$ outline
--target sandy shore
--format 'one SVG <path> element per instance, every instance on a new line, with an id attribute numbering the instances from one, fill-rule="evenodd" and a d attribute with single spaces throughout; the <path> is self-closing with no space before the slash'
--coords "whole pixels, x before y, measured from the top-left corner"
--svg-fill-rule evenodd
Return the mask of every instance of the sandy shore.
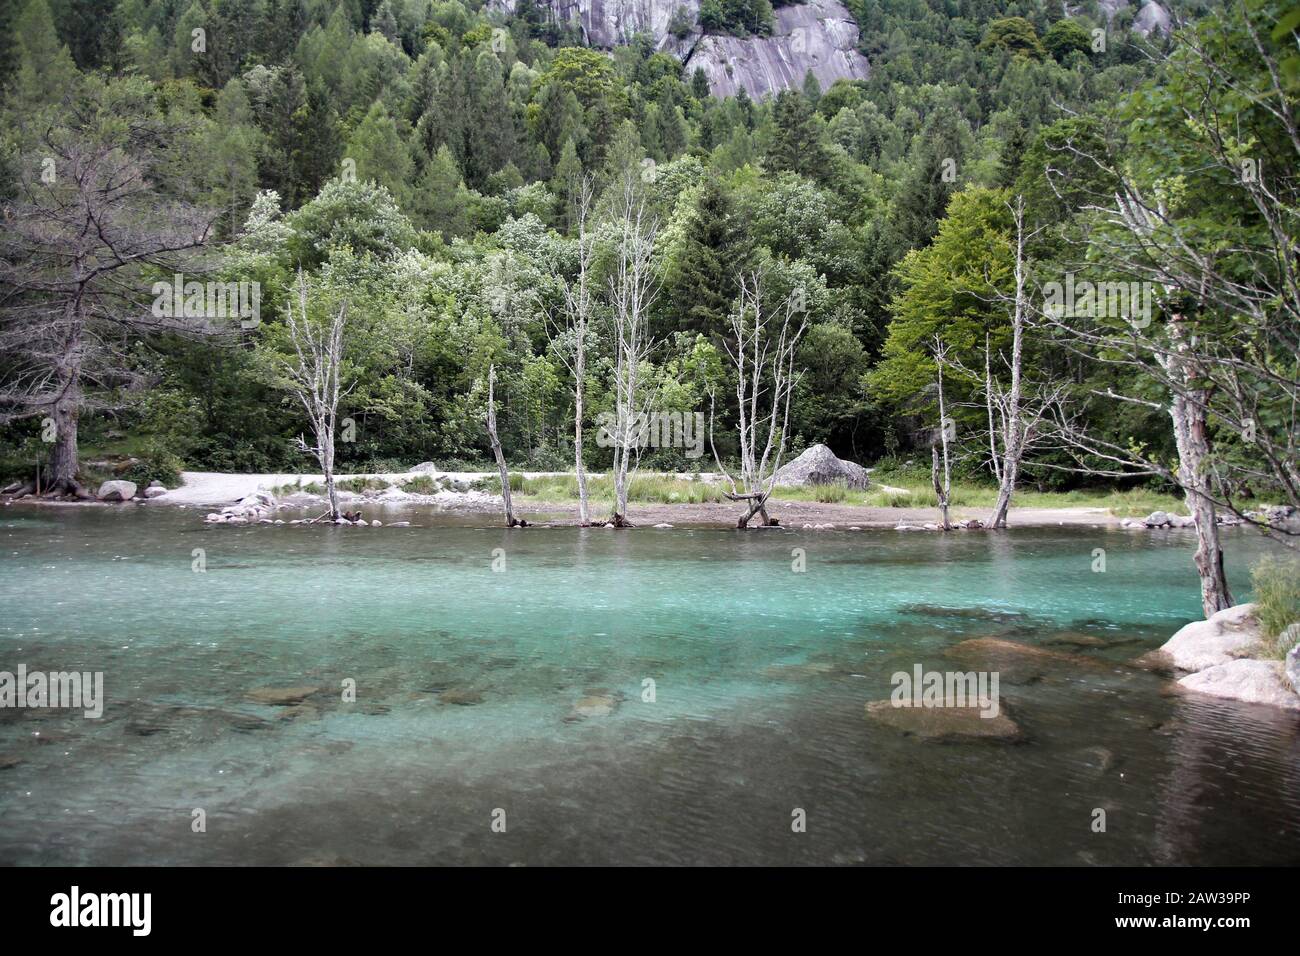
<path id="1" fill-rule="evenodd" d="M 856 528 L 893 528 L 901 524 L 918 526 L 939 521 L 938 509 L 877 507 L 784 500 L 778 492 L 771 500 L 768 511 L 789 529 L 802 529 L 804 525 L 832 525 L 838 530 Z M 183 472 L 183 485 L 150 502 L 193 507 L 227 506 L 252 493 L 297 484 L 323 483 L 323 476 L 307 474 L 235 474 L 200 472 Z M 663 523 L 686 526 L 733 527 L 743 507 L 730 503 L 676 504 L 633 503 L 629 508 L 631 521 L 642 528 Z M 1017 527 L 1117 525 L 1119 520 L 1102 508 L 1075 507 L 1051 508 L 1011 508 L 1008 524 Z M 480 513 L 495 511 L 501 505 L 499 496 L 478 492 L 444 491 L 409 502 L 413 505 L 434 504 L 441 510 Z M 516 511 L 522 516 L 545 523 L 577 524 L 577 503 L 572 501 L 551 502 L 516 496 Z M 497 475 L 487 472 L 407 472 L 337 476 L 339 481 L 355 478 L 378 478 L 396 485 L 419 474 L 450 481 L 470 483 Z M 954 508 L 954 520 L 987 519 L 987 509 Z M 388 507 L 399 506 L 402 502 L 382 497 L 371 499 L 364 495 L 346 495 L 346 500 L 363 506 L 372 499 Z M 551 472 L 523 472 L 529 478 L 558 474 Z"/>

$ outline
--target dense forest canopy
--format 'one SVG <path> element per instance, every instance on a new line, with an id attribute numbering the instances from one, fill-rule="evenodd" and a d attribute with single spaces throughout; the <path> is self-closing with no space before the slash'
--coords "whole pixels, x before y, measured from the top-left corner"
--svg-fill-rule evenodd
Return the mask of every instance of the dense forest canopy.
<path id="1" fill-rule="evenodd" d="M 593 306 L 585 415 L 593 422 L 613 404 L 609 287 L 621 184 L 634 169 L 655 233 L 655 287 L 641 380 L 655 410 L 695 413 L 717 402 L 719 455 L 735 456 L 733 388 L 720 341 L 746 271 L 762 272 L 767 297 L 798 297 L 807 319 L 786 436 L 792 453 L 816 441 L 859 461 L 928 451 L 935 424 L 936 341 L 950 366 L 948 399 L 967 474 L 989 474 L 990 392 L 1005 384 L 1014 315 L 1017 228 L 1036 287 L 1069 274 L 1118 282 L 1151 280 L 1150 251 L 1122 234 L 1097 204 L 1131 178 L 1231 268 L 1259 267 L 1249 250 L 1262 233 L 1295 236 L 1293 131 L 1271 106 L 1228 89 L 1211 109 L 1237 125 L 1230 142 L 1204 131 L 1202 80 L 1264 90 L 1264 52 L 1283 63 L 1282 102 L 1295 102 L 1294 18 L 1278 3 L 1182 3 L 1171 10 L 1188 32 L 1133 32 L 1134 8 L 1021 0 L 849 0 L 872 75 L 821 89 L 814 78 L 767 101 L 710 97 L 707 82 L 645 36 L 609 51 L 583 47 L 581 32 L 533 0 L 505 8 L 465 0 L 20 0 L 5 4 L 0 44 L 6 211 L 2 445 L 6 470 L 19 473 L 49 454 L 41 423 L 77 430 L 83 451 L 120 449 L 200 470 L 271 470 L 304 468 L 301 413 L 283 378 L 285 302 L 301 271 L 322 303 L 348 301 L 342 470 L 391 470 L 423 460 L 485 462 L 484 399 L 493 367 L 502 445 L 514 467 L 572 467 L 574 343 L 561 318 L 579 265 L 580 184 L 590 183 Z M 1118 339 L 1062 338 L 1044 321 L 1022 344 L 1034 381 L 1068 385 L 1058 418 L 1092 443 L 1042 442 L 1026 453 L 1026 475 L 1047 486 L 1084 481 L 1078 468 L 1176 485 L 1178 451 L 1154 362 L 1114 361 Z M 257 314 L 203 328 L 158 313 L 156 284 L 191 281 L 256 284 Z M 1229 164 L 1260 159 L 1283 222 L 1201 160 L 1218 149 Z M 705 30 L 763 35 L 770 5 L 706 1 Z M 1160 310 L 1215 311 L 1223 332 L 1242 307 L 1164 278 Z M 1286 385 L 1296 378 L 1292 343 L 1271 326 L 1258 363 Z M 1293 462 L 1246 470 L 1234 493 L 1270 493 L 1295 472 Z M 1222 460 L 1245 460 L 1258 448 L 1212 416 Z M 1259 413 L 1294 451 L 1294 414 L 1273 394 Z M 666 448 L 646 451 L 642 466 L 691 469 L 713 464 Z M 592 467 L 608 467 L 610 449 L 589 441 L 583 452 Z M 1145 467 L 1120 468 L 1102 452 L 1117 448 Z M 1291 321 L 1285 296 L 1259 319 Z M 59 320 L 75 313 L 76 348 Z M 1118 389 L 1141 401 L 1098 401 Z"/>

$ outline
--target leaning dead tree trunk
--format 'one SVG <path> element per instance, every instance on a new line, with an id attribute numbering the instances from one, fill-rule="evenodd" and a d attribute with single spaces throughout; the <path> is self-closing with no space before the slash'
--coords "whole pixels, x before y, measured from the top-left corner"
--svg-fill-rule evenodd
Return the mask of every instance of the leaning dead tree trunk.
<path id="1" fill-rule="evenodd" d="M 1215 505 L 1210 495 L 1209 467 L 1211 451 L 1207 428 L 1208 390 L 1196 385 L 1201 378 L 1194 354 L 1180 327 L 1181 316 L 1173 315 L 1169 324 L 1171 350 L 1161 356 L 1160 361 L 1168 374 L 1182 386 L 1173 393 L 1170 411 L 1179 458 L 1178 471 L 1179 483 L 1184 490 L 1186 503 L 1195 522 L 1197 545 L 1194 560 L 1200 579 L 1203 608 L 1207 618 L 1218 611 L 1232 606 L 1233 602 L 1224 568 L 1224 555 L 1220 540 Z"/>
<path id="2" fill-rule="evenodd" d="M 746 502 L 747 512 L 738 519 L 737 528 L 745 528 L 757 513 L 763 526 L 775 525 L 766 508 L 787 443 L 790 400 L 800 377 L 794 367 L 797 348 L 806 327 L 806 312 L 798 306 L 796 296 L 788 294 L 782 307 L 771 311 L 765 303 L 762 274 L 756 271 L 738 278 L 739 293 L 736 308 L 729 317 L 730 335 L 723 345 L 736 373 L 737 422 L 740 460 L 740 475 L 733 475 L 722 463 L 713 440 L 716 401 L 711 393 L 710 422 L 710 442 L 718 469 L 731 485 L 731 491 L 723 493 L 729 500 Z"/>
<path id="3" fill-rule="evenodd" d="M 642 396 L 641 366 L 649 357 L 653 344 L 648 331 L 648 313 L 659 288 L 652 261 L 658 224 L 647 215 L 634 171 L 629 171 L 624 180 L 617 260 L 609 284 L 614 330 L 615 360 L 614 391 L 615 406 L 613 471 L 615 497 L 614 512 L 610 520 L 616 527 L 630 526 L 627 517 L 628 492 L 631 474 L 635 471 L 644 437 L 644 425 L 647 400 Z"/>
<path id="4" fill-rule="evenodd" d="M 495 366 L 491 365 L 489 370 L 486 424 L 492 449 L 499 471 L 503 503 L 507 528 L 511 528 L 526 524 L 514 518 L 511 491 L 508 471 L 498 434 L 496 422 L 494 389 L 495 379 Z"/>
<path id="5" fill-rule="evenodd" d="M 308 314 L 308 291 L 306 281 L 300 269 L 297 284 L 298 308 L 296 314 L 292 297 L 287 304 L 287 324 L 296 355 L 296 364 L 285 363 L 292 389 L 308 414 L 315 441 L 310 447 L 300 436 L 298 445 L 314 454 L 323 472 L 332 521 L 341 516 L 334 474 L 335 432 L 339 402 L 346 391 L 341 388 L 343 353 L 343 334 L 346 318 L 347 304 L 342 302 L 327 324 L 313 323 Z"/>

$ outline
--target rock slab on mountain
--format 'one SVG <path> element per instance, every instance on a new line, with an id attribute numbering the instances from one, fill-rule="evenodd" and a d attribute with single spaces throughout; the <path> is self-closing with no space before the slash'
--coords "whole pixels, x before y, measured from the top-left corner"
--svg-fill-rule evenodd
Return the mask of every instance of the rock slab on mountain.
<path id="1" fill-rule="evenodd" d="M 716 35 L 704 35 L 695 45 L 686 63 L 687 73 L 701 68 L 708 79 L 712 94 L 719 97 L 733 97 L 742 86 L 752 98 L 763 99 L 782 90 L 799 87 L 810 70 L 824 90 L 838 79 L 866 79 L 869 74 L 869 61 L 858 49 L 859 28 L 848 10 L 837 0 L 810 0 L 806 3 L 777 8 L 772 36 L 744 38 Z"/>
<path id="2" fill-rule="evenodd" d="M 698 25 L 699 0 L 549 0 L 539 0 L 560 23 L 578 23 L 588 46 L 608 49 L 630 43 L 638 34 L 652 37 L 657 51 L 671 53 L 684 61 L 687 75 L 703 69 L 714 97 L 732 97 L 743 87 L 752 98 L 762 99 L 788 88 L 799 88 L 810 69 L 825 90 L 838 79 L 865 79 L 869 74 L 868 60 L 858 49 L 859 27 L 841 0 L 813 0 L 776 9 L 771 37 L 744 37 L 704 34 Z M 490 6 L 513 13 L 517 0 L 491 0 Z"/>
<path id="3" fill-rule="evenodd" d="M 819 485 L 841 482 L 851 489 L 865 489 L 869 483 L 866 469 L 855 463 L 839 459 L 828 447 L 822 444 L 815 444 L 777 471 L 774 484 L 790 486 Z"/>

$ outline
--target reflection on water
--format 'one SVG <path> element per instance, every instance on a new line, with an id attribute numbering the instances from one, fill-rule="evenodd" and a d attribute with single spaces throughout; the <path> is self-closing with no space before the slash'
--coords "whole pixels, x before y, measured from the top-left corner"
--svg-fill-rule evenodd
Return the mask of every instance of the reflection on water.
<path id="1" fill-rule="evenodd" d="M 1251 864 L 1300 862 L 1300 718 L 1266 708 L 1170 693 L 1167 679 L 1130 664 L 1198 612 L 1188 537 L 1078 529 L 944 535 L 575 529 L 206 527 L 194 510 L 9 509 L 0 516 L 0 670 L 104 670 L 107 707 L 98 722 L 56 711 L 0 710 L 0 864 L 827 863 Z M 919 663 L 930 670 L 999 669 L 1003 706 L 1021 731 L 1014 740 L 929 740 L 865 718 L 864 704 L 890 696 L 890 675 Z M 1230 538 L 1233 581 L 1240 590 L 1261 542 L 1245 534 Z M 1107 549 L 1106 573 L 1091 573 L 1095 547 Z M 807 833 L 791 832 L 793 809 L 807 811 Z M 1107 833 L 1092 833 L 1093 809 L 1106 809 Z M 794 547 L 806 549 L 806 573 L 791 571 Z M 203 809 L 207 832 L 192 833 L 193 810 Z M 505 810 L 506 833 L 490 829 L 496 808 Z M 356 702 L 343 700 L 344 681 L 355 680 Z M 277 706 L 271 687 L 299 703 Z M 208 570 L 192 571 L 198 548 Z"/>

